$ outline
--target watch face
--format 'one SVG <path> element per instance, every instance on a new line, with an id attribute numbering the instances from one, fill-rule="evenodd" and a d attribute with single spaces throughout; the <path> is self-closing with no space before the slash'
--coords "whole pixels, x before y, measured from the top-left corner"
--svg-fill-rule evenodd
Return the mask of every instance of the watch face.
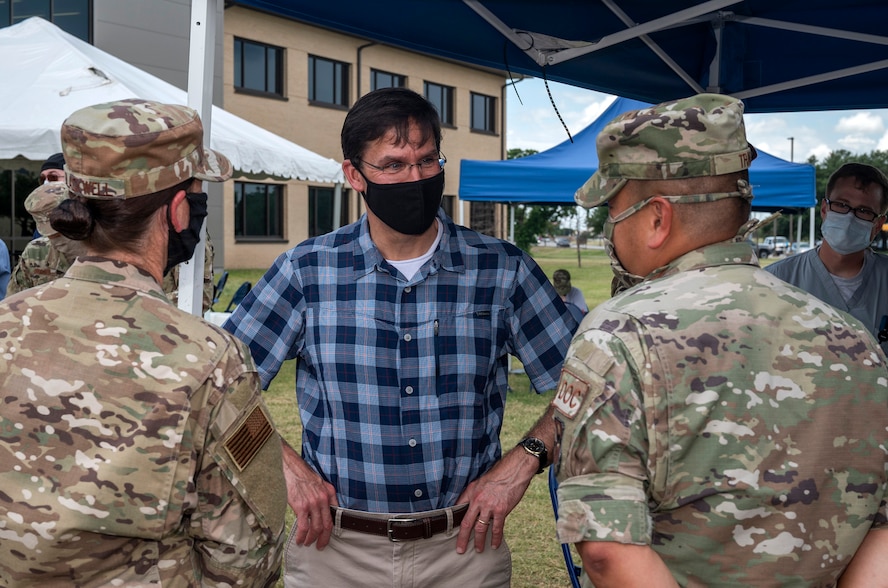
<path id="1" fill-rule="evenodd" d="M 541 440 L 534 438 L 529 438 L 522 441 L 523 446 L 531 452 L 538 455 L 545 451 L 545 444 Z"/>

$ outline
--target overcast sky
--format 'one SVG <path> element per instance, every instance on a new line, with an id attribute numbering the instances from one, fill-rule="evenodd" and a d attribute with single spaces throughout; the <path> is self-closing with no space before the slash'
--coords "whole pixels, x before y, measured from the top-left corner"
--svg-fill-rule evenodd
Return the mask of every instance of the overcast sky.
<path id="1" fill-rule="evenodd" d="M 872 110 L 799 113 L 745 114 L 748 138 L 757 148 L 789 161 L 791 147 L 794 162 L 805 161 L 812 155 L 821 160 L 833 150 L 846 149 L 853 153 L 867 153 L 875 149 L 888 150 L 888 110 Z M 567 139 L 567 135 L 550 102 L 543 80 L 529 78 L 516 83 L 521 102 L 513 89 L 509 89 L 507 95 L 507 148 L 533 149 L 543 151 Z M 614 98 L 609 95 L 551 82 L 549 87 L 559 111 L 571 134 L 576 134 L 599 116 Z"/>

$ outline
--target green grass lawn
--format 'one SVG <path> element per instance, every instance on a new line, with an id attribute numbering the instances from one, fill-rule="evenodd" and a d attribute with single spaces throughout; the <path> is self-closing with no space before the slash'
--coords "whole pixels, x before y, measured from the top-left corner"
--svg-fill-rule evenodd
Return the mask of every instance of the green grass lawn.
<path id="1" fill-rule="evenodd" d="M 553 513 L 548 491 L 547 480 L 544 473 L 533 480 L 524 498 L 508 518 L 505 533 L 512 553 L 513 569 L 512 587 L 517 588 L 569 587 L 570 583 L 563 562 L 560 546 L 555 537 Z M 578 258 L 577 250 L 551 247 L 538 247 L 531 253 L 549 278 L 556 269 L 563 268 L 571 272 L 572 284 L 582 290 L 590 309 L 607 299 L 610 294 L 611 273 L 609 261 L 603 250 L 597 249 L 581 250 Z M 504 448 L 508 449 L 514 446 L 545 410 L 550 399 L 550 394 L 538 395 L 529 391 L 529 380 L 524 374 L 511 374 L 510 379 L 510 395 L 507 403 L 501 441 Z M 295 447 L 301 446 L 301 426 L 296 408 L 294 362 L 288 362 L 272 383 L 265 396 L 266 402 L 283 436 Z M 255 284 L 266 270 L 230 270 L 227 286 L 215 308 L 225 308 L 237 287 L 245 280 Z"/>

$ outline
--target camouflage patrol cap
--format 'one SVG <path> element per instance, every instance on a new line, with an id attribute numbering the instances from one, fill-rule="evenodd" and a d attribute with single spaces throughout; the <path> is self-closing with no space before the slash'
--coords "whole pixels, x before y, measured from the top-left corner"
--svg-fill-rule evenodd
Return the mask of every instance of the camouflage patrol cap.
<path id="1" fill-rule="evenodd" d="M 575 194 L 575 202 L 589 209 L 605 203 L 619 192 L 628 180 L 658 180 L 723 175 L 748 169 L 757 152 L 746 140 L 743 118 L 743 102 L 732 97 L 718 94 L 700 94 L 694 96 L 624 113 L 606 125 L 596 138 L 599 168 Z"/>
<path id="2" fill-rule="evenodd" d="M 129 198 L 155 193 L 192 178 L 217 182 L 227 180 L 232 174 L 232 165 L 224 155 L 203 147 L 203 128 L 199 117 L 193 109 L 185 106 L 164 104 L 138 99 L 128 99 L 87 107 L 76 111 L 64 121 L 61 130 L 67 185 L 72 194 L 95 199 Z"/>
<path id="3" fill-rule="evenodd" d="M 60 181 L 58 182 L 51 182 L 43 184 L 29 194 L 24 203 L 26 209 L 35 220 L 37 229 L 41 235 L 48 236 L 56 234 L 58 232 L 52 228 L 49 222 L 49 214 L 63 201 L 69 197 L 69 193 L 65 182 Z"/>

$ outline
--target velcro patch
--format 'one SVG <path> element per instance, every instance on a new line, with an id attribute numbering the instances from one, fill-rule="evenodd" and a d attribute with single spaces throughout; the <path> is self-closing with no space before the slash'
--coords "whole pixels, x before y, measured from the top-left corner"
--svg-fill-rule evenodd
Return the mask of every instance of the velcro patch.
<path id="1" fill-rule="evenodd" d="M 274 429 L 268 417 L 262 409 L 261 405 L 256 405 L 252 411 L 243 422 L 229 437 L 223 445 L 239 471 L 243 471 L 258 453 L 273 433 Z"/>
<path id="2" fill-rule="evenodd" d="M 590 385 L 566 369 L 563 369 L 553 404 L 557 411 L 572 420 L 578 413 L 590 389 Z"/>

